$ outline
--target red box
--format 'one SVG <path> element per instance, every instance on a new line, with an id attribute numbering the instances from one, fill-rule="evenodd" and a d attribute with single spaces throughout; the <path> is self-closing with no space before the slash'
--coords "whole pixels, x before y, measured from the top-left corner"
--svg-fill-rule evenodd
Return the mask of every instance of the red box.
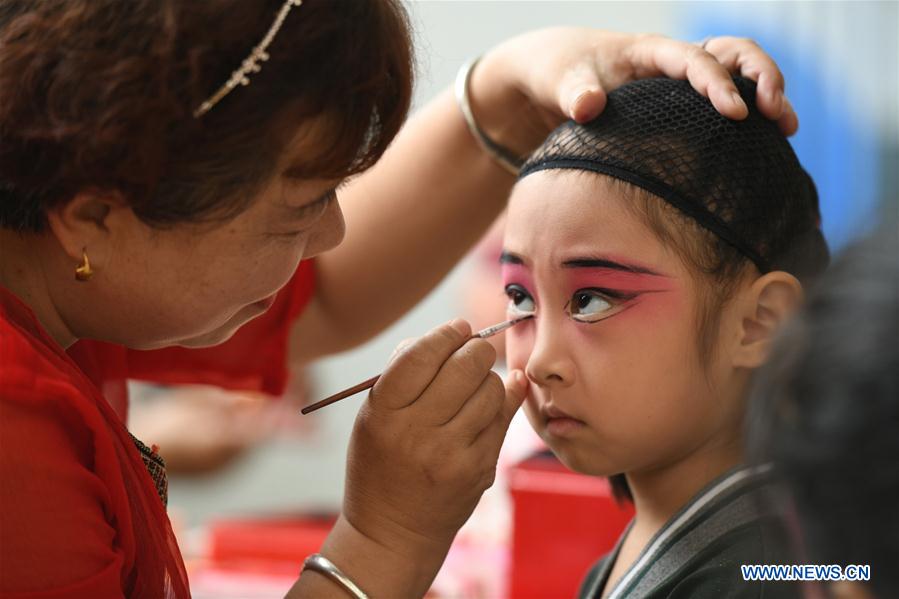
<path id="1" fill-rule="evenodd" d="M 210 524 L 208 556 L 210 564 L 220 568 L 271 573 L 292 572 L 298 577 L 300 565 L 307 556 L 318 551 L 336 521 L 336 516 L 329 515 L 320 517 L 251 518 L 221 520 Z"/>
<path id="2" fill-rule="evenodd" d="M 513 467 L 509 474 L 509 485 L 514 507 L 509 594 L 512 599 L 553 599 L 575 597 L 580 584 L 589 568 L 595 561 L 612 549 L 621 533 L 633 516 L 631 504 L 619 505 L 614 498 L 607 479 L 573 473 L 551 455 L 531 458 Z"/>

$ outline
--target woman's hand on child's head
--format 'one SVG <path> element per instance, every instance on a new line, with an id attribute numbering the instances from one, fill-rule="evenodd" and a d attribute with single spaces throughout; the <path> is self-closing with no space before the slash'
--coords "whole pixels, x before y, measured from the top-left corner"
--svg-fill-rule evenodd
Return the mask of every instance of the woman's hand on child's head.
<path id="1" fill-rule="evenodd" d="M 760 111 L 769 118 L 777 121 L 784 135 L 793 135 L 798 129 L 798 118 L 789 101 L 784 95 L 785 84 L 783 76 L 773 59 L 752 39 L 724 36 L 707 39 L 701 47 L 733 75 L 739 75 L 757 82 L 756 102 Z M 730 116 L 722 110 L 723 114 Z"/>
<path id="2" fill-rule="evenodd" d="M 772 58 L 752 40 L 732 37 L 712 37 L 701 46 L 656 35 L 625 34 L 584 28 L 552 28 L 531 32 L 508 40 L 485 55 L 472 76 L 472 102 L 480 124 L 488 133 L 522 155 L 529 153 L 551 129 L 565 119 L 587 122 L 600 114 L 606 105 L 606 93 L 630 81 L 654 76 L 689 80 L 695 89 L 710 99 L 718 111 L 729 118 L 742 119 L 749 113 L 732 80 L 732 76 L 740 75 L 758 82 L 757 103 L 763 114 L 778 122 L 783 132 L 791 136 L 799 126 L 796 116 L 783 94 L 784 84 L 783 76 Z"/>
<path id="3" fill-rule="evenodd" d="M 507 427 L 524 398 L 527 384 L 519 371 L 506 386 L 492 370 L 496 352 L 485 340 L 469 339 L 472 331 L 466 322 L 459 320 L 435 329 L 398 350 L 358 415 L 349 450 L 344 515 L 361 533 L 394 550 L 447 548 L 459 527 L 466 521 L 482 494 L 493 482 L 497 458 Z"/>

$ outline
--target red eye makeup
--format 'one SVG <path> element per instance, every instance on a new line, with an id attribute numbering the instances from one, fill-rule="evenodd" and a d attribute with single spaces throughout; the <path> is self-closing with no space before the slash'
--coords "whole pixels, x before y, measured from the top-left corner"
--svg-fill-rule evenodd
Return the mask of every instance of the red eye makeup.
<path id="1" fill-rule="evenodd" d="M 645 294 L 663 293 L 673 289 L 672 283 L 668 277 L 647 267 L 614 257 L 603 256 L 599 257 L 580 257 L 563 261 L 560 268 L 568 297 L 564 309 L 573 320 L 585 323 L 593 323 L 613 316 L 632 306 L 634 301 Z M 532 277 L 522 258 L 512 253 L 504 252 L 501 257 L 504 286 L 510 301 L 510 312 L 527 314 L 536 312 L 536 304 L 530 290 L 534 288 Z"/>

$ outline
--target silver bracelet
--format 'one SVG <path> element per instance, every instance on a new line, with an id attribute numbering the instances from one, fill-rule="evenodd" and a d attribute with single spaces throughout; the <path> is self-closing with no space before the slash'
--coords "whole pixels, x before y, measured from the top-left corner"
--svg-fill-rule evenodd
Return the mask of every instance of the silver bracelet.
<path id="1" fill-rule="evenodd" d="M 470 106 L 469 87 L 471 75 L 480 58 L 480 56 L 464 64 L 458 72 L 455 83 L 455 94 L 457 102 L 465 120 L 469 130 L 485 151 L 502 166 L 513 175 L 517 176 L 524 161 L 512 151 L 490 139 L 477 123 Z"/>
<path id="2" fill-rule="evenodd" d="M 368 599 L 368 596 L 348 577 L 328 559 L 319 553 L 308 556 L 304 562 L 301 574 L 308 569 L 322 574 L 329 578 L 340 586 L 351 596 L 355 599 Z"/>

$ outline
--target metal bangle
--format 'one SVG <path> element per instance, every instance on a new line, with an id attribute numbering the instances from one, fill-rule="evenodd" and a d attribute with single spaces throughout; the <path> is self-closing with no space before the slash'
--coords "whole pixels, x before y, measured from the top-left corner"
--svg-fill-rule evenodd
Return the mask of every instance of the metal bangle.
<path id="1" fill-rule="evenodd" d="M 362 591 L 359 587 L 327 558 L 317 552 L 316 554 L 309 555 L 304 562 L 301 574 L 308 569 L 322 574 L 338 584 L 351 596 L 355 599 L 368 599 L 368 595 Z"/>
<path id="2" fill-rule="evenodd" d="M 471 74 L 481 58 L 477 57 L 465 63 L 458 72 L 455 83 L 455 97 L 469 130 L 485 151 L 504 168 L 512 174 L 517 176 L 524 161 L 512 151 L 490 139 L 479 126 L 473 114 L 470 104 L 469 90 Z"/>

